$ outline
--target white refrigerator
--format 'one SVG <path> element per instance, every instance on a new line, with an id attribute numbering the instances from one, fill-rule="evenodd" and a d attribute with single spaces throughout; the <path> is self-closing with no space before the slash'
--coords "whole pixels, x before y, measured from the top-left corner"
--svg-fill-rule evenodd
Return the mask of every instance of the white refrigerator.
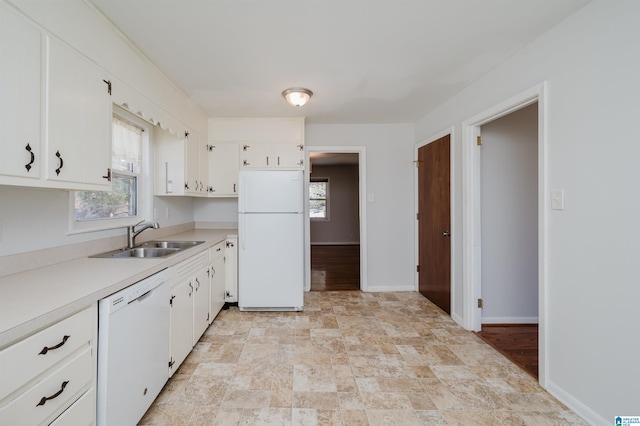
<path id="1" fill-rule="evenodd" d="M 238 221 L 239 244 L 238 257 L 238 306 L 241 311 L 301 311 L 303 307 L 304 285 L 304 192 L 302 171 L 241 171 L 239 180 Z"/>

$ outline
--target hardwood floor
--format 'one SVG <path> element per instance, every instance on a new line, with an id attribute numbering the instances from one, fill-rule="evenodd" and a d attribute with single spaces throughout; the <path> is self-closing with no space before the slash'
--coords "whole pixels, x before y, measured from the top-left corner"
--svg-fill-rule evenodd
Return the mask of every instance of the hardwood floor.
<path id="1" fill-rule="evenodd" d="M 485 324 L 477 335 L 483 340 L 492 346 L 519 367 L 537 379 L 538 377 L 538 324 L 508 324 L 504 325 L 500 324 L 492 325 Z"/>
<path id="2" fill-rule="evenodd" d="M 316 246 L 311 246 L 311 291 L 360 290 L 360 249 L 359 245 L 318 245 Z"/>

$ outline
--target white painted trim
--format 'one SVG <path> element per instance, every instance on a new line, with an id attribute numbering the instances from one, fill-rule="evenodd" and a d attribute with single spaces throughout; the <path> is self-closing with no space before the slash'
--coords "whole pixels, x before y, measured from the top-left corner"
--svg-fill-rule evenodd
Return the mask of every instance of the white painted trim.
<path id="1" fill-rule="evenodd" d="M 543 82 L 470 118 L 462 123 L 462 164 L 463 240 L 463 290 L 466 297 L 464 313 L 464 327 L 470 330 L 480 331 L 482 322 L 481 313 L 476 301 L 481 295 L 481 285 L 480 194 L 480 152 L 476 144 L 476 138 L 480 133 L 480 127 L 485 124 L 538 101 L 538 243 L 539 299 L 538 303 L 539 327 L 539 384 L 546 389 L 547 377 L 546 361 L 547 357 L 546 308 L 547 262 L 548 245 L 547 230 L 547 197 L 548 189 L 546 147 L 546 82 Z"/>
<path id="2" fill-rule="evenodd" d="M 589 424 L 592 425 L 596 425 L 607 426 L 613 424 L 613 418 L 609 419 L 604 418 L 589 407 L 585 405 L 569 393 L 565 391 L 554 383 L 550 381 L 546 390 Z"/>
<path id="3" fill-rule="evenodd" d="M 310 244 L 312 246 L 322 246 L 341 245 L 360 245 L 360 243 L 358 242 L 315 242 L 311 241 Z"/>
<path id="4" fill-rule="evenodd" d="M 457 256 L 457 251 L 455 221 L 455 170 L 454 153 L 455 131 L 455 127 L 451 126 L 417 143 L 414 150 L 414 159 L 417 163 L 418 157 L 418 150 L 422 147 L 450 134 L 450 221 L 451 243 L 450 266 L 450 273 L 451 303 L 450 307 L 451 317 L 460 324 L 463 323 L 454 318 L 462 319 L 456 312 L 454 308 L 457 295 L 455 289 L 455 267 Z M 418 221 L 414 220 L 414 250 L 415 264 L 419 265 L 419 236 Z M 415 166 L 414 175 L 414 209 L 417 215 L 419 198 L 418 189 L 418 168 Z M 414 275 L 414 291 L 419 291 L 419 273 L 416 271 Z"/>
<path id="5" fill-rule="evenodd" d="M 536 317 L 483 317 L 482 323 L 483 325 L 498 324 L 538 324 L 540 318 Z"/>
<path id="6" fill-rule="evenodd" d="M 360 290 L 365 291 L 373 291 L 368 288 L 367 273 L 367 234 L 366 211 L 366 148 L 363 146 L 305 146 L 305 164 L 310 164 L 310 152 L 333 153 L 357 153 L 359 160 L 359 200 L 360 252 Z M 305 291 L 310 291 L 311 281 L 311 275 L 310 252 L 311 248 L 310 235 L 309 201 L 308 190 L 310 179 L 309 167 L 305 171 L 305 280 Z M 395 291 L 393 289 L 384 291 Z"/>

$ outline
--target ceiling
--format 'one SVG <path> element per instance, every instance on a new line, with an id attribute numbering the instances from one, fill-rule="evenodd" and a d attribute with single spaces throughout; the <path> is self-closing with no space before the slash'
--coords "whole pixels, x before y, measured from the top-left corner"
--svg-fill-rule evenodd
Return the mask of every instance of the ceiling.
<path id="1" fill-rule="evenodd" d="M 90 0 L 182 90 L 210 117 L 255 116 L 306 116 L 309 123 L 413 123 L 582 6 L 590 0 Z M 315 93 L 307 105 L 297 108 L 288 105 L 281 96 L 283 89 L 302 85 Z"/>

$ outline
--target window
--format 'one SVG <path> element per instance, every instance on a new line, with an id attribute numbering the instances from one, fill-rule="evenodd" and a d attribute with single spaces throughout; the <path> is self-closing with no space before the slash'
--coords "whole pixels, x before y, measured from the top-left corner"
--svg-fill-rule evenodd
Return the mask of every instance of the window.
<path id="1" fill-rule="evenodd" d="M 147 166 L 145 159 L 145 130 L 148 126 L 142 122 L 134 124 L 135 119 L 128 120 L 119 115 L 114 114 L 112 122 L 112 177 L 111 182 L 113 191 L 79 191 L 72 193 L 71 199 L 73 214 L 71 228 L 76 230 L 87 229 L 104 229 L 127 225 L 138 217 L 141 201 L 143 169 Z"/>
<path id="2" fill-rule="evenodd" d="M 316 220 L 329 220 L 329 178 L 312 178 L 309 187 L 309 204 L 310 218 Z"/>

